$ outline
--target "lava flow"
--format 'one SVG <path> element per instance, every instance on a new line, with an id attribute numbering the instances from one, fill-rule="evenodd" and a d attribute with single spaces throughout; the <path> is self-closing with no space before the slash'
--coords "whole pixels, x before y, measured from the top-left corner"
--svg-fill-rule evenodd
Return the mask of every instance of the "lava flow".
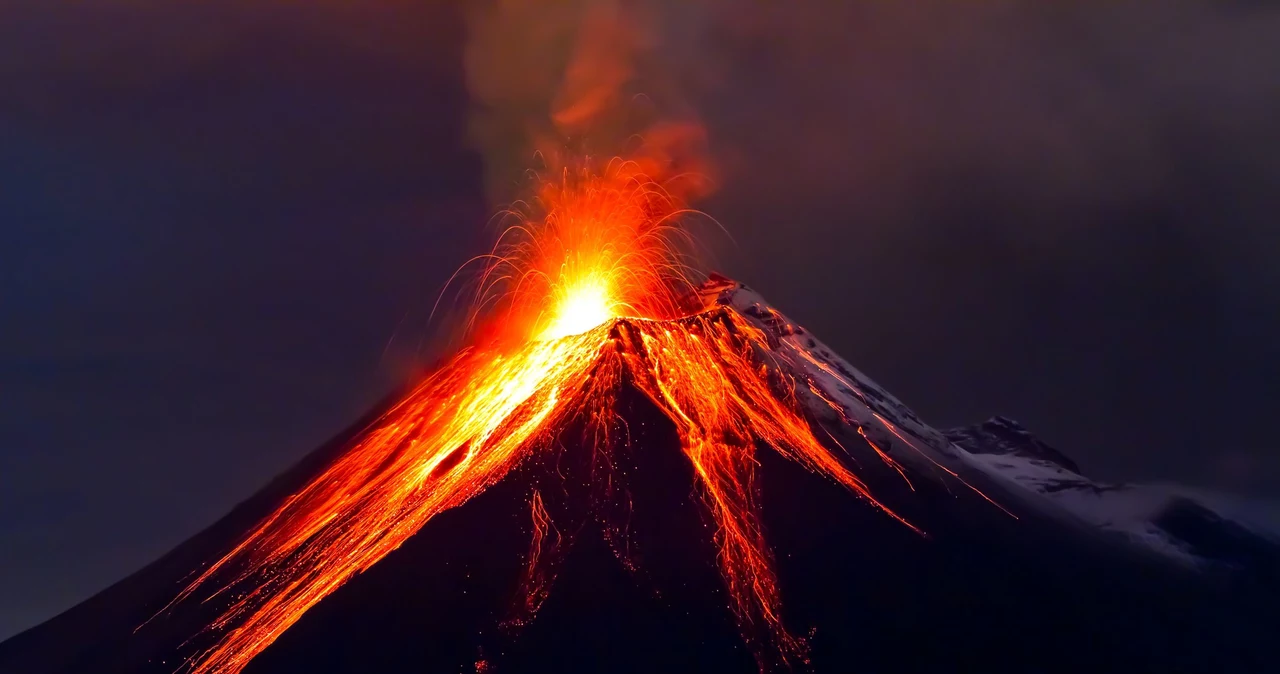
<path id="1" fill-rule="evenodd" d="M 362 433 L 336 460 L 249 532 L 242 541 L 196 578 L 176 600 L 223 595 L 230 607 L 210 626 L 217 643 L 187 663 L 195 674 L 238 672 L 320 600 L 397 548 L 441 512 L 461 505 L 504 477 L 521 461 L 537 461 L 571 418 L 587 418 L 588 438 L 607 438 L 610 425 L 617 422 L 616 395 L 624 382 L 646 395 L 674 424 L 706 508 L 717 526 L 714 538 L 733 613 L 763 667 L 807 662 L 806 643 L 787 631 L 780 614 L 780 591 L 761 523 L 754 453 L 760 443 L 834 481 L 901 521 L 875 499 L 835 452 L 819 440 L 796 399 L 794 381 L 772 374 L 765 361 L 767 335 L 736 311 L 694 302 L 671 222 L 683 209 L 681 201 L 647 179 L 634 163 L 616 161 L 603 172 L 571 171 L 542 187 L 539 218 L 526 217 L 487 259 L 476 302 L 492 316 L 466 347 Z M 536 492 L 532 503 L 535 528 L 526 582 L 528 614 L 535 612 L 550 583 L 538 557 L 550 524 Z M 596 440 L 594 450 L 608 452 L 607 441 Z"/>

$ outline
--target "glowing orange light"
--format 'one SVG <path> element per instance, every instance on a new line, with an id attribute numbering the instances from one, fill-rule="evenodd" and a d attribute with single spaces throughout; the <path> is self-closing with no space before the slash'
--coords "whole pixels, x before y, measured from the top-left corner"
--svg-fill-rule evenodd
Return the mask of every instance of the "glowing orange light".
<path id="1" fill-rule="evenodd" d="M 618 308 L 612 298 L 612 294 L 607 280 L 596 277 L 577 280 L 572 287 L 563 289 L 563 295 L 554 302 L 554 318 L 540 336 L 541 339 L 556 339 L 585 332 L 590 330 L 617 316 Z"/>

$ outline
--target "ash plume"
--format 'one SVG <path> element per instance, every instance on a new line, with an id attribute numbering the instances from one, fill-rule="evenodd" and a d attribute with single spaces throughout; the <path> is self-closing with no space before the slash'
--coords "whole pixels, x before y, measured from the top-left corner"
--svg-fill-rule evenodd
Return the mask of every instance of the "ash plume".
<path id="1" fill-rule="evenodd" d="M 701 125 L 684 101 L 670 63 L 660 53 L 668 46 L 662 28 L 666 9 L 661 3 L 627 2 L 620 0 L 573 0 L 551 3 L 539 0 L 487 0 L 467 5 L 468 41 L 464 57 L 467 85 L 473 99 L 468 132 L 486 164 L 486 184 L 494 203 L 506 203 L 522 195 L 527 170 L 564 168 L 570 157 L 589 156 L 600 160 L 615 156 L 639 161 L 648 173 L 697 175 L 696 186 L 682 188 L 688 194 L 706 192 L 710 170 Z"/>

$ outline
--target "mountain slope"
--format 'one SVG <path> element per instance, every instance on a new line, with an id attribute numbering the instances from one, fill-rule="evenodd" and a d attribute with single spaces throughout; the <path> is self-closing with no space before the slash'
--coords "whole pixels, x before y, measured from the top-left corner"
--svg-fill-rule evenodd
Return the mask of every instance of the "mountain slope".
<path id="1" fill-rule="evenodd" d="M 970 452 L 972 463 L 991 473 L 1053 503 L 1101 529 L 1179 561 L 1197 565 L 1223 564 L 1239 570 L 1273 575 L 1280 569 L 1280 531 L 1247 515 L 1247 508 L 1229 497 L 1173 485 L 1105 484 L 1084 477 L 1076 464 L 1035 437 L 1015 421 L 996 416 L 981 425 L 945 431 L 945 435 L 956 445 Z"/>
<path id="2" fill-rule="evenodd" d="M 759 364 L 793 386 L 797 401 L 833 445 L 843 450 L 876 497 L 927 533 L 922 536 L 850 495 L 848 491 L 771 451 L 756 451 L 759 498 L 783 596 L 784 620 L 796 634 L 806 635 L 817 671 L 1077 671 L 1102 668 L 1129 671 L 1263 671 L 1271 662 L 1269 638 L 1280 628 L 1275 577 L 1238 571 L 1239 565 L 1189 565 L 1099 531 L 1096 523 L 1039 488 L 1005 463 L 1080 478 L 1067 458 L 1032 444 L 996 444 L 980 433 L 940 433 L 749 289 L 719 278 L 702 288 L 708 311 L 734 312 L 767 336 Z M 625 536 L 619 537 L 614 517 L 591 509 L 592 465 L 581 433 L 563 432 L 553 460 L 526 461 L 492 488 L 432 520 L 403 546 L 326 598 L 247 666 L 247 672 L 668 671 L 753 671 L 757 665 L 734 622 L 715 558 L 714 534 L 672 422 L 639 390 L 625 385 L 617 400 L 631 440 L 616 473 L 626 483 Z M 0 644 L 0 673 L 172 672 L 214 636 L 200 630 L 221 612 L 219 602 L 186 602 L 161 612 L 190 573 L 206 566 L 343 449 L 365 424 L 358 424 L 220 521 L 162 559 L 59 617 Z M 534 527 L 528 504 L 537 489 L 560 544 L 549 593 L 531 623 L 511 626 Z M 1200 512 L 1164 511 L 1161 530 L 1203 541 L 1214 530 Z"/>

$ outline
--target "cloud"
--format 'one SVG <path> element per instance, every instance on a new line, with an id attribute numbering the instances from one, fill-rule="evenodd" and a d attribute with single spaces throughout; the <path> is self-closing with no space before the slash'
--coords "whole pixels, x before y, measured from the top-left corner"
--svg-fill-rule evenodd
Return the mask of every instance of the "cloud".
<path id="1" fill-rule="evenodd" d="M 934 227 L 948 214 L 980 204 L 994 206 L 993 225 L 1018 246 L 1047 255 L 1067 244 L 1076 231 L 1113 224 L 1090 213 L 1162 206 L 1174 210 L 1180 233 L 1223 260 L 1242 254 L 1262 264 L 1257 247 L 1280 244 L 1270 223 L 1280 179 L 1280 96 L 1274 64 L 1280 61 L 1280 8 L 1256 4 L 1195 2 L 1081 2 L 1068 5 L 1027 0 L 975 3 L 942 0 L 918 3 L 800 1 L 743 11 L 739 3 L 713 2 L 705 34 L 678 46 L 681 60 L 701 65 L 700 107 L 730 172 L 725 188 L 799 204 L 856 198 L 859 234 L 879 239 L 883 228 Z"/>

